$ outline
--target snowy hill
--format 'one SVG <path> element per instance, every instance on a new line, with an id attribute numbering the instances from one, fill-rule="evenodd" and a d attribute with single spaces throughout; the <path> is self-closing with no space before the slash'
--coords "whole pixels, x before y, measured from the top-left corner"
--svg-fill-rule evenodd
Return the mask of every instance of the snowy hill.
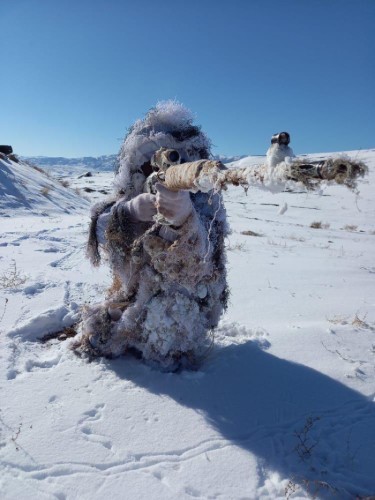
<path id="1" fill-rule="evenodd" d="M 358 196 L 342 187 L 328 187 L 320 193 L 288 192 L 275 195 L 254 189 L 245 194 L 241 188 L 232 187 L 223 195 L 232 232 L 227 242 L 228 269 L 231 292 L 230 306 L 214 336 L 215 342 L 198 372 L 160 373 L 130 356 L 87 363 L 74 356 L 64 340 L 41 343 L 37 338 L 71 324 L 77 319 L 80 305 L 101 301 L 110 282 L 108 268 L 91 269 L 84 255 L 89 213 L 83 204 L 78 214 L 62 210 L 41 218 L 43 197 L 34 200 L 32 210 L 19 210 L 11 187 L 30 181 L 7 163 L 0 171 L 6 189 L 0 210 L 9 217 L 3 218 L 0 236 L 0 381 L 2 400 L 0 415 L 1 499 L 120 499 L 203 499 L 362 498 L 375 496 L 375 291 L 374 278 L 375 226 L 374 222 L 375 150 L 347 153 L 369 164 L 370 176 L 360 181 Z M 104 184 L 110 186 L 113 173 L 103 172 L 92 177 L 70 180 L 89 184 L 97 197 Z M 261 157 L 246 157 L 231 165 L 250 166 L 262 161 Z M 31 193 L 36 196 L 41 185 L 36 181 Z"/>
<path id="2" fill-rule="evenodd" d="M 22 161 L 16 162 L 6 157 L 0 157 L 0 215 L 3 217 L 12 217 L 15 215 L 24 215 L 28 214 L 41 215 L 46 215 L 62 213 L 73 214 L 83 210 L 87 210 L 89 204 L 83 197 L 40 170 L 34 168 Z"/>

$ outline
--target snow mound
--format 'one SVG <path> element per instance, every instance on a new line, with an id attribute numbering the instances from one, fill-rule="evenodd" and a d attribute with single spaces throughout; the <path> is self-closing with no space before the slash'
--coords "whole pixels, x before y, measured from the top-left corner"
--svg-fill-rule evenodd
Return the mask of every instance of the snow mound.
<path id="1" fill-rule="evenodd" d="M 53 215 L 64 213 L 69 214 L 79 213 L 81 211 L 87 212 L 89 202 L 82 197 L 76 192 L 61 183 L 57 180 L 50 177 L 38 167 L 33 167 L 22 161 L 14 161 L 7 157 L 0 157 L 0 215 L 4 217 L 9 217 L 12 215 L 40 215 L 44 216 Z"/>
<path id="2" fill-rule="evenodd" d="M 78 320 L 79 316 L 78 306 L 74 303 L 68 307 L 64 305 L 49 309 L 40 314 L 38 314 L 22 325 L 7 333 L 11 337 L 18 337 L 24 340 L 35 341 L 47 334 L 54 333 L 62 330 L 67 327 L 71 326 Z"/>

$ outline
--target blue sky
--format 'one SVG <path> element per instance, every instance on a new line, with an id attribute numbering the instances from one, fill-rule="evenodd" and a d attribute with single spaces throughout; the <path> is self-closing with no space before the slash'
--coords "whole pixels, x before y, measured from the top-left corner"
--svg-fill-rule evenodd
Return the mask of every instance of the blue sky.
<path id="1" fill-rule="evenodd" d="M 293 150 L 298 153 L 375 148 L 375 0 L 159 0 L 0 0 L 0 42 L 1 72 L 0 143 L 13 145 L 15 152 L 22 155 L 65 156 L 93 156 L 116 153 L 128 127 L 158 101 L 175 98 L 193 110 L 199 123 L 213 141 L 215 154 L 264 154 L 272 134 L 284 130 L 291 132 Z"/>

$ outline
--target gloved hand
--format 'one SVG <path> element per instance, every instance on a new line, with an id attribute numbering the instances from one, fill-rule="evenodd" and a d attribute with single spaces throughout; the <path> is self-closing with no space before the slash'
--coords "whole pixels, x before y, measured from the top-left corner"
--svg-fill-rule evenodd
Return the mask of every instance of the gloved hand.
<path id="1" fill-rule="evenodd" d="M 156 183 L 155 187 L 157 191 L 156 198 L 156 206 L 159 213 L 173 225 L 180 226 L 184 223 L 192 211 L 193 208 L 189 192 L 183 190 L 176 192 L 170 190 L 160 183 Z"/>
<path id="2" fill-rule="evenodd" d="M 156 204 L 156 196 L 148 193 L 144 193 L 137 196 L 131 200 L 123 204 L 124 208 L 128 214 L 134 221 L 149 222 L 153 220 L 153 216 L 157 213 Z"/>

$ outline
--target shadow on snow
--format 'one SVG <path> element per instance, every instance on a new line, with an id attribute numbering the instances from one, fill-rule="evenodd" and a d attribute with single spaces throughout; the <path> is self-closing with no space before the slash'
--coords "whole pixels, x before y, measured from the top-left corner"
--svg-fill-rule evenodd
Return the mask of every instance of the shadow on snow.
<path id="1" fill-rule="evenodd" d="M 375 404 L 359 393 L 332 379 L 308 367 L 278 358 L 262 350 L 252 342 L 217 349 L 198 374 L 169 374 L 159 372 L 128 358 L 123 358 L 110 362 L 111 368 L 115 370 L 119 377 L 131 380 L 154 394 L 167 395 L 183 406 L 200 411 L 221 436 L 236 445 L 256 455 L 263 471 L 277 471 L 283 479 L 287 478 L 300 485 L 312 495 L 322 497 L 352 498 L 375 494 Z"/>

